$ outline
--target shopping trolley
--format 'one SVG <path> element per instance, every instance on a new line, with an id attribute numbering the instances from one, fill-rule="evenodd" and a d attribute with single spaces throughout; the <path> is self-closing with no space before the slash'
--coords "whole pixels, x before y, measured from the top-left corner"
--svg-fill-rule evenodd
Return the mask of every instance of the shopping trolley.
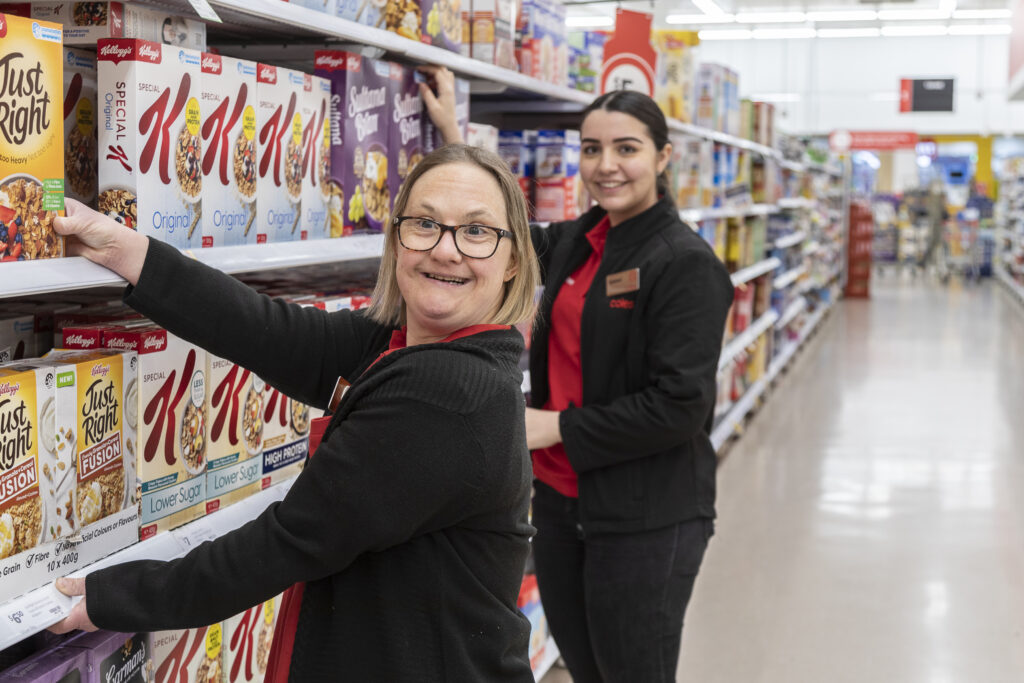
<path id="1" fill-rule="evenodd" d="M 968 281 L 978 281 L 981 275 L 982 247 L 979 237 L 979 211 L 973 207 L 958 212 L 955 220 L 948 221 L 945 232 L 940 264 L 940 277 L 945 283 L 953 273 Z"/>

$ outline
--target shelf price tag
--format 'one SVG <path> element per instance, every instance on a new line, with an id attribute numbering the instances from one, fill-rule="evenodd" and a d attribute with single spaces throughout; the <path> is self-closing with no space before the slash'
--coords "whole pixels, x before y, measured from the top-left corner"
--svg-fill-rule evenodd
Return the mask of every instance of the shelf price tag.
<path id="1" fill-rule="evenodd" d="M 222 20 L 207 0 L 189 0 L 189 2 L 192 7 L 201 18 L 211 21 L 222 23 Z"/>
<path id="2" fill-rule="evenodd" d="M 32 634 L 44 629 L 68 615 L 74 603 L 73 599 L 60 594 L 51 584 L 5 604 L 0 613 L 0 650 Z"/>
<path id="3" fill-rule="evenodd" d="M 173 532 L 183 551 L 187 553 L 204 542 L 212 540 L 219 536 L 214 527 L 208 520 L 202 519 L 195 521 L 183 528 Z"/>

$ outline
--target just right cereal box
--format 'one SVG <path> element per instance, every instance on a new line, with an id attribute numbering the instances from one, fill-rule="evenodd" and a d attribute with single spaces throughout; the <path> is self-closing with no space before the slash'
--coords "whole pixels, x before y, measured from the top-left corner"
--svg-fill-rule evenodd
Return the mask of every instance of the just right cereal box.
<path id="1" fill-rule="evenodd" d="M 257 68 L 257 153 L 259 158 L 257 184 L 259 199 L 259 215 L 257 219 L 258 242 L 279 242 L 300 240 L 300 231 L 302 192 L 301 158 L 303 126 L 301 109 L 306 75 L 300 72 L 260 63 Z"/>
<path id="2" fill-rule="evenodd" d="M 97 66 L 95 51 L 64 47 L 64 101 L 63 105 L 65 166 L 65 194 L 94 208 L 97 196 Z"/>
<path id="3" fill-rule="evenodd" d="M 146 235 L 180 248 L 198 247 L 201 243 L 201 118 L 199 101 L 201 54 L 197 51 L 140 40 L 104 39 L 98 45 L 99 98 L 102 102 L 99 131 L 99 210 Z"/>
<path id="4" fill-rule="evenodd" d="M 61 29 L 58 25 L 0 13 L 0 131 L 0 263 L 5 262 L 59 257 L 63 255 L 63 240 L 53 231 L 53 219 L 64 211 L 64 137 L 60 95 L 63 91 L 63 61 Z"/>

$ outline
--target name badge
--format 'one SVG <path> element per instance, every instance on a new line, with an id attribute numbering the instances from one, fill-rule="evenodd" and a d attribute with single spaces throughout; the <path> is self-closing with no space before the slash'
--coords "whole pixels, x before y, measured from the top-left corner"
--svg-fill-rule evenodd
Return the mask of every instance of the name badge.
<path id="1" fill-rule="evenodd" d="M 607 276 L 606 281 L 606 296 L 611 297 L 637 291 L 640 286 L 640 273 L 639 268 L 634 268 L 629 270 L 623 271 Z"/>
<path id="2" fill-rule="evenodd" d="M 337 408 L 346 392 L 350 387 L 350 383 L 343 378 L 339 376 L 328 407 L 328 411 L 332 413 L 336 412 Z"/>

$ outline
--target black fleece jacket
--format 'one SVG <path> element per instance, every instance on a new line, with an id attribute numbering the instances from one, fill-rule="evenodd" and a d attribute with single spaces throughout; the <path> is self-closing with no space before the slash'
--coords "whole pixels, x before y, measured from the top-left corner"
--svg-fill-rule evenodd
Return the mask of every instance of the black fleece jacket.
<path id="1" fill-rule="evenodd" d="M 716 375 L 726 317 L 735 292 L 728 273 L 709 245 L 682 221 L 672 201 L 662 200 L 650 209 L 610 229 L 601 263 L 585 300 L 581 324 L 582 404 L 561 412 L 560 427 L 566 453 L 579 478 L 579 507 L 584 532 L 626 532 L 653 529 L 693 518 L 714 518 L 716 454 L 709 439 L 716 393 Z M 540 409 L 548 398 L 548 340 L 552 306 L 562 284 L 593 252 L 586 235 L 607 213 L 596 206 L 579 219 L 531 230 L 545 285 L 530 351 L 531 403 Z M 640 285 L 633 291 L 608 294 L 606 277 L 637 268 Z"/>
<path id="2" fill-rule="evenodd" d="M 517 361 L 524 345 L 514 329 L 483 332 L 451 342 L 420 345 L 392 352 L 366 370 L 386 347 L 392 331 L 355 312 L 326 313 L 261 296 L 230 277 L 187 258 L 162 243 L 152 241 L 138 286 L 128 289 L 124 300 L 176 334 L 254 371 L 288 396 L 325 407 L 338 375 L 353 381 L 319 448 L 284 499 L 247 524 L 171 562 L 133 562 L 94 572 L 87 577 L 88 613 L 97 626 L 122 631 L 196 627 L 219 621 L 277 594 L 296 582 L 307 581 L 290 669 L 290 681 L 533 681 L 527 654 L 530 626 L 515 606 L 532 530 L 527 521 L 531 469 L 525 444 L 524 407 Z"/>

